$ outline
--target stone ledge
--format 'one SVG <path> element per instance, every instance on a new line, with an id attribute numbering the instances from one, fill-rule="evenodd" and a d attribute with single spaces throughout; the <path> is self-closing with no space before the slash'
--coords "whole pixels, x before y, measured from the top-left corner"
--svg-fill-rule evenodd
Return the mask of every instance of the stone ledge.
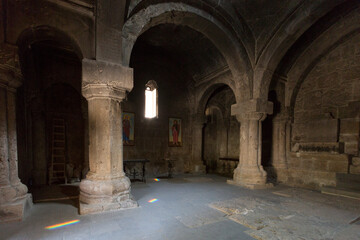
<path id="1" fill-rule="evenodd" d="M 321 193 L 332 195 L 340 196 L 350 198 L 356 199 L 360 200 L 360 191 L 351 190 L 338 188 L 332 187 L 322 187 L 321 189 Z"/>
<path id="2" fill-rule="evenodd" d="M 317 153 L 328 153 L 339 154 L 344 153 L 344 143 L 342 142 L 302 142 L 304 143 L 298 142 L 300 143 L 296 143 L 292 149 L 293 152 L 299 152 L 304 153 L 302 152 Z"/>

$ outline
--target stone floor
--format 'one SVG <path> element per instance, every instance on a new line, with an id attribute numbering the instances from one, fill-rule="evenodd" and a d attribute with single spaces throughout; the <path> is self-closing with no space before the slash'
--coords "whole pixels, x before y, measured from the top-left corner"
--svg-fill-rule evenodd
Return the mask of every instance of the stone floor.
<path id="1" fill-rule="evenodd" d="M 171 179 L 162 179 L 158 182 L 152 179 L 148 179 L 147 183 L 132 183 L 132 193 L 139 203 L 139 208 L 107 213 L 82 216 L 78 215 L 77 202 L 70 194 L 76 192 L 63 187 L 56 187 L 56 189 L 63 189 L 62 193 L 49 193 L 49 188 L 41 194 L 36 193 L 38 202 L 34 204 L 30 214 L 23 222 L 11 223 L 0 225 L 0 239 L 133 239 L 246 239 L 360 239 L 360 201 L 339 196 L 325 195 L 314 191 L 278 186 L 270 189 L 258 190 L 249 190 L 226 184 L 226 178 L 213 175 L 197 176 L 184 175 Z M 78 223 L 51 230 L 44 229 L 48 226 L 72 220 L 80 220 Z M 62 198 L 61 202 L 52 200 L 56 198 Z M 158 200 L 151 203 L 147 201 L 157 198 Z M 41 201 L 47 199 L 52 202 Z"/>

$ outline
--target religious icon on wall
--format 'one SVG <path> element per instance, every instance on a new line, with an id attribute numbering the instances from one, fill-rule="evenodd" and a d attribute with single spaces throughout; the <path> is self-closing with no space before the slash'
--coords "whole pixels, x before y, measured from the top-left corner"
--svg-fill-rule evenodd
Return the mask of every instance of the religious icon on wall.
<path id="1" fill-rule="evenodd" d="M 169 118 L 169 146 L 172 147 L 181 147 L 182 145 L 182 122 L 180 118 Z"/>
<path id="2" fill-rule="evenodd" d="M 134 113 L 124 112 L 122 114 L 122 124 L 123 132 L 122 130 L 123 141 L 123 145 L 126 146 L 130 146 L 134 145 L 134 121 L 135 115 Z"/>

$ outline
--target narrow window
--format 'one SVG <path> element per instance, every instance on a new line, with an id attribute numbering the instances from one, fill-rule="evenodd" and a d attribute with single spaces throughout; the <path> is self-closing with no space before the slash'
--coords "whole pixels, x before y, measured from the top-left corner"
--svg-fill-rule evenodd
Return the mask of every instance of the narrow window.
<path id="1" fill-rule="evenodd" d="M 158 98 L 157 83 L 153 80 L 149 80 L 145 86 L 145 118 L 153 118 L 158 117 Z"/>

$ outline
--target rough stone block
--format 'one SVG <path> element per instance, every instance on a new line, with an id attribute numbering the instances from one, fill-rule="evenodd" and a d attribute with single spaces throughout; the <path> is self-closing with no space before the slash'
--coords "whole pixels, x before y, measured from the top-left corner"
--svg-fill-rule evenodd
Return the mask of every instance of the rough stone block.
<path id="1" fill-rule="evenodd" d="M 347 160 L 346 162 L 341 162 L 329 161 L 328 163 L 327 170 L 331 172 L 346 173 L 348 170 L 348 164 Z"/>
<path id="2" fill-rule="evenodd" d="M 353 134 L 358 135 L 359 131 L 360 123 L 358 119 L 341 119 L 340 122 L 340 135 L 347 134 Z"/>
<path id="3" fill-rule="evenodd" d="M 352 160 L 352 165 L 356 166 L 360 166 L 360 157 L 353 157 Z"/>
<path id="4" fill-rule="evenodd" d="M 358 155 L 359 151 L 359 143 L 357 142 L 346 142 L 345 145 L 345 153 L 353 155 Z"/>
<path id="5" fill-rule="evenodd" d="M 354 165 L 350 165 L 350 173 L 353 174 L 360 174 L 360 165 L 356 166 Z"/>
<path id="6" fill-rule="evenodd" d="M 312 166 L 314 170 L 318 171 L 322 171 L 326 170 L 327 166 L 327 161 L 320 160 L 316 160 L 314 161 L 313 162 L 313 166 Z"/>
<path id="7" fill-rule="evenodd" d="M 337 142 L 338 130 L 338 119 L 322 119 L 318 120 L 314 120 L 303 123 L 293 123 L 293 135 L 292 140 L 295 142 Z"/>

